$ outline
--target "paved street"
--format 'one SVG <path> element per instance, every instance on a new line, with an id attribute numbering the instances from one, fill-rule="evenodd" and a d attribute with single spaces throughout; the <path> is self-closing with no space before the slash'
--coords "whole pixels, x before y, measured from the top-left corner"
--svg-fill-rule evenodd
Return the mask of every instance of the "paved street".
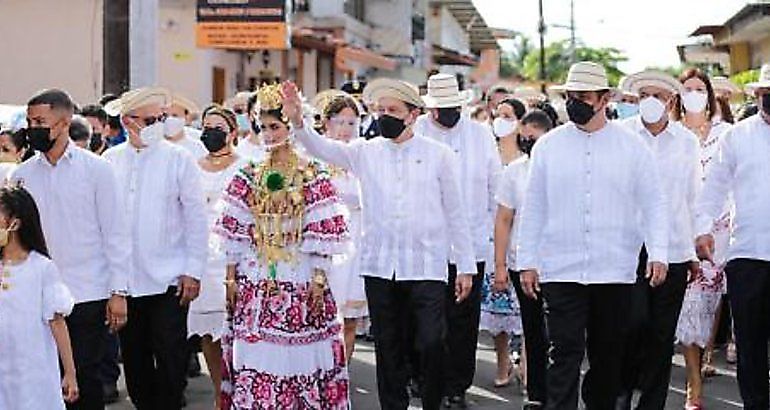
<path id="1" fill-rule="evenodd" d="M 490 339 L 482 337 L 478 353 L 477 372 L 474 385 L 471 390 L 469 398 L 475 409 L 520 409 L 522 397 L 519 388 L 514 385 L 501 389 L 496 389 L 492 386 L 495 373 L 495 356 Z M 368 343 L 358 343 L 351 370 L 352 380 L 352 397 L 354 409 L 379 409 L 377 402 L 373 346 Z M 716 354 L 717 365 L 720 375 L 707 381 L 704 387 L 706 396 L 702 405 L 709 410 L 742 408 L 736 381 L 734 368 L 724 364 L 724 354 Z M 189 404 L 187 410 L 208 410 L 213 408 L 213 397 L 209 379 L 204 376 L 191 379 L 187 394 Z M 683 358 L 678 354 L 674 359 L 675 365 L 672 377 L 672 384 L 667 409 L 683 409 L 685 382 Z M 121 402 L 108 407 L 109 410 L 125 410 L 133 408 L 125 397 L 125 388 L 121 386 L 123 394 Z M 414 401 L 409 409 L 421 409 L 419 402 Z"/>

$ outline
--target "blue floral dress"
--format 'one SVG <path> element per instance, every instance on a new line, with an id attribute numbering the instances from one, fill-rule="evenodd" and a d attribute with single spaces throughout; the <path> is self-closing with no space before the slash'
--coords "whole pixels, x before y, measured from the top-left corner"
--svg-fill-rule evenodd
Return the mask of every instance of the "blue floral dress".
<path id="1" fill-rule="evenodd" d="M 511 286 L 504 292 L 496 291 L 493 286 L 494 282 L 494 271 L 486 272 L 482 287 L 482 299 L 480 325 L 480 330 L 486 331 L 495 336 L 502 333 L 506 333 L 510 335 L 522 335 L 522 330 L 521 318 L 518 302 Z"/>

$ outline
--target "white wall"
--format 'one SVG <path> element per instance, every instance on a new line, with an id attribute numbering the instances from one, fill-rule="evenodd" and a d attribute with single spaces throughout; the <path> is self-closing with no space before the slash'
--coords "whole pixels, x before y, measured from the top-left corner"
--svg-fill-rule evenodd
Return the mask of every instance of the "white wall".
<path id="1" fill-rule="evenodd" d="M 441 12 L 440 40 L 434 44 L 463 53 L 469 53 L 470 51 L 468 35 L 465 30 L 457 21 L 451 13 L 446 7 L 442 7 Z"/>
<path id="2" fill-rule="evenodd" d="M 102 0 L 0 0 L 0 103 L 24 103 L 40 89 L 54 87 L 64 89 L 80 104 L 95 102 L 101 96 L 102 84 Z"/>

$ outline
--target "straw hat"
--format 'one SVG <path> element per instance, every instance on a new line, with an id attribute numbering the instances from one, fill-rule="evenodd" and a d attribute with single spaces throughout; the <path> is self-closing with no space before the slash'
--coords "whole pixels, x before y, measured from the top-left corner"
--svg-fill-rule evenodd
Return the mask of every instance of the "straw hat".
<path id="1" fill-rule="evenodd" d="M 420 107 L 424 107 L 424 102 L 420 97 L 418 89 L 413 85 L 407 82 L 401 80 L 386 78 L 380 78 L 370 82 L 364 90 L 363 95 L 364 101 L 376 101 L 383 97 L 389 97 L 397 99 L 406 103 Z"/>
<path id="2" fill-rule="evenodd" d="M 456 76 L 448 74 L 439 73 L 429 77 L 427 84 L 427 95 L 421 96 L 427 108 L 445 108 L 458 107 L 467 104 L 470 99 L 467 92 L 460 92 Z"/>
<path id="3" fill-rule="evenodd" d="M 642 88 L 651 86 L 661 88 L 676 94 L 680 93 L 683 90 L 680 82 L 672 76 L 664 72 L 656 70 L 646 70 L 628 76 L 624 78 L 620 87 L 623 91 L 628 90 L 630 93 L 638 95 Z"/>
<path id="4" fill-rule="evenodd" d="M 589 91 L 612 90 L 609 84 L 605 68 L 598 64 L 588 61 L 575 63 L 571 66 L 567 76 L 566 83 L 550 87 L 552 89 L 556 91 Z"/>
<path id="5" fill-rule="evenodd" d="M 104 106 L 104 110 L 108 115 L 113 116 L 124 115 L 141 107 L 146 105 L 157 104 L 161 106 L 166 106 L 171 100 L 170 94 L 166 89 L 157 87 L 144 87 L 125 92 L 117 99 L 111 101 Z"/>
<path id="6" fill-rule="evenodd" d="M 200 109 L 195 102 L 179 94 L 173 93 L 172 98 L 171 105 L 177 105 L 181 107 L 190 113 L 199 113 Z"/>
<path id="7" fill-rule="evenodd" d="M 770 64 L 764 64 L 761 68 L 758 81 L 746 84 L 746 90 L 754 90 L 758 88 L 770 88 Z"/>

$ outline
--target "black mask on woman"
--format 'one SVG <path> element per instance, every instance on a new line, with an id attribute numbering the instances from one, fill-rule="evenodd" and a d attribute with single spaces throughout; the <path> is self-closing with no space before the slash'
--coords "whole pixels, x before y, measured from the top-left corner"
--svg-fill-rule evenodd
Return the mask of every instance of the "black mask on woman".
<path id="1" fill-rule="evenodd" d="M 207 150 L 211 153 L 217 152 L 221 150 L 225 147 L 227 134 L 226 132 L 220 129 L 214 128 L 204 128 L 203 132 L 201 136 L 201 140 L 205 146 Z"/>
<path id="2" fill-rule="evenodd" d="M 460 119 L 461 113 L 459 109 L 455 107 L 451 107 L 449 108 L 439 108 L 437 122 L 443 126 L 449 128 L 454 127 L 458 123 Z"/>
<path id="3" fill-rule="evenodd" d="M 27 129 L 27 139 L 30 146 L 35 150 L 46 154 L 54 146 L 55 140 L 51 138 L 51 128 L 47 127 L 31 127 Z"/>
<path id="4" fill-rule="evenodd" d="M 517 137 L 517 144 L 520 151 L 528 156 L 530 155 L 533 147 L 536 141 L 533 137 L 526 137 L 520 134 Z"/>
<path id="5" fill-rule="evenodd" d="M 595 113 L 593 106 L 576 98 L 569 98 L 566 103 L 566 108 L 569 119 L 576 124 L 580 125 L 584 125 L 590 121 L 594 117 Z"/>
<path id="6" fill-rule="evenodd" d="M 387 114 L 383 114 L 378 117 L 377 121 L 381 136 L 388 139 L 394 139 L 398 137 L 406 128 L 404 120 L 392 116 Z"/>

